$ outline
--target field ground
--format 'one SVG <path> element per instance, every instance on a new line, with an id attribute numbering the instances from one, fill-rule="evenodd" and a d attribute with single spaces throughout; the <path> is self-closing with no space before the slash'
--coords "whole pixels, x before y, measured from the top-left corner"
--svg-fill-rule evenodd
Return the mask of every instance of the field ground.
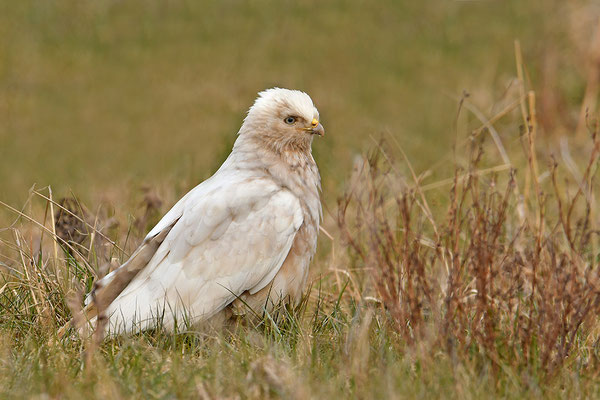
<path id="1" fill-rule="evenodd" d="M 144 1 L 25 1 L 0 3 L 0 219 L 0 398 L 82 398 L 327 398 L 341 395 L 356 398 L 587 398 L 600 396 L 600 283 L 596 172 L 600 150 L 596 104 L 599 88 L 600 6 L 586 1 L 359 1 L 242 2 Z M 227 156 L 244 114 L 258 91 L 273 85 L 307 90 L 320 110 L 327 136 L 313 145 L 323 180 L 324 226 L 305 304 L 297 310 L 282 310 L 278 324 L 266 315 L 259 325 L 244 320 L 231 332 L 146 333 L 107 341 L 98 347 L 73 333 L 58 341 L 56 331 L 81 304 L 81 297 L 106 261 L 123 259 L 164 212 L 185 192 L 211 174 Z M 61 203 L 90 225 L 64 214 L 53 224 Z M 76 251 L 68 251 L 53 236 L 67 233 Z"/>

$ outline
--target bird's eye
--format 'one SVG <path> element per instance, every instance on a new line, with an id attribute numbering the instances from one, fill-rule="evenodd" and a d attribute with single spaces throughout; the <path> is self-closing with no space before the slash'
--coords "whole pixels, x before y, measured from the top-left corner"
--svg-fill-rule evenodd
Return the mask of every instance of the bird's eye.
<path id="1" fill-rule="evenodd" d="M 292 116 L 289 116 L 285 118 L 284 121 L 286 124 L 291 125 L 295 123 L 296 122 L 296 118 Z"/>

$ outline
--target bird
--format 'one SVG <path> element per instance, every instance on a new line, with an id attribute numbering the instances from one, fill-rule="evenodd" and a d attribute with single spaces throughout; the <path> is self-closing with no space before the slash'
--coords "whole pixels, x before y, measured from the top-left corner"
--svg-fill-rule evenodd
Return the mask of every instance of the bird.
<path id="1" fill-rule="evenodd" d="M 139 247 L 125 263 L 95 283 L 92 291 L 86 300 L 86 310 L 94 310 L 92 321 L 103 334 L 127 334 L 156 328 L 157 324 L 168 332 L 194 326 L 223 322 L 241 314 L 263 315 L 281 304 L 298 305 L 307 282 L 309 267 L 316 251 L 317 238 L 322 217 L 320 173 L 312 153 L 313 138 L 325 136 L 318 111 L 309 95 L 301 91 L 274 87 L 260 92 L 244 118 L 231 152 L 217 171 L 182 197 L 149 232 Z"/>

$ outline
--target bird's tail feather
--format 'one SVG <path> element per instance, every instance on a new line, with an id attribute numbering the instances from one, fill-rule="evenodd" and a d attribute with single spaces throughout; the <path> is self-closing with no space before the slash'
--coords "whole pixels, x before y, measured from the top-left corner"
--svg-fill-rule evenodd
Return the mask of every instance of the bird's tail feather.
<path id="1" fill-rule="evenodd" d="M 114 276 L 104 284 L 101 280 L 95 283 L 91 296 L 92 301 L 88 304 L 76 315 L 58 330 L 57 334 L 58 338 L 62 338 L 71 327 L 79 329 L 85 324 L 96 318 L 96 329 L 105 329 L 101 325 L 107 320 L 105 312 L 108 307 L 119 295 L 140 271 L 145 268 L 156 252 L 159 247 L 178 220 L 178 218 L 168 226 L 154 236 L 147 238 L 143 242 L 129 259 L 124 264 L 114 271 Z"/>

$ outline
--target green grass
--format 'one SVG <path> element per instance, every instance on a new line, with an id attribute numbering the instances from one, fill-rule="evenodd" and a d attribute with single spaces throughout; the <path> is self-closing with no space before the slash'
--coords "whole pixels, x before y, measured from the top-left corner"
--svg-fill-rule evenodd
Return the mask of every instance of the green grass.
<path id="1" fill-rule="evenodd" d="M 597 161 L 581 183 L 591 146 L 584 133 L 575 133 L 588 79 L 589 49 L 598 9 L 588 2 L 524 1 L 268 1 L 45 1 L 0 1 L 0 199 L 49 229 L 45 232 L 22 216 L 13 226 L 17 214 L 0 206 L 0 397 L 5 398 L 338 398 L 586 398 L 599 396 L 599 320 L 593 312 L 577 327 L 568 325 L 579 317 L 573 306 L 599 311 L 576 300 L 594 300 L 598 250 L 595 176 Z M 320 235 L 318 253 L 311 267 L 311 288 L 303 308 L 287 312 L 278 323 L 241 321 L 232 332 L 183 332 L 171 336 L 160 331 L 107 340 L 98 348 L 74 334 L 58 341 L 57 330 L 78 307 L 97 270 L 112 258 L 122 262 L 124 254 L 104 239 L 73 245 L 83 256 L 72 256 L 53 239 L 50 204 L 28 188 L 52 186 L 54 200 L 73 194 L 82 201 L 74 210 L 129 254 L 152 225 L 186 191 L 211 174 L 228 154 L 244 114 L 258 91 L 275 85 L 305 90 L 315 99 L 327 136 L 313 144 L 323 179 L 324 226 L 334 239 Z M 475 112 L 491 119 L 520 97 L 513 40 L 519 39 L 524 59 L 524 90 L 535 90 L 537 118 L 536 152 L 545 204 L 536 197 L 520 104 L 531 114 L 526 102 L 518 103 L 493 124 L 516 172 L 515 188 L 507 198 L 507 215 L 499 228 L 492 228 L 509 180 L 508 168 Z M 452 255 L 467 260 L 452 289 L 465 303 L 445 302 L 443 258 Z M 466 193 L 461 223 L 453 222 L 452 178 L 457 174 L 498 168 L 453 185 Z M 470 291 L 488 281 L 477 266 L 490 255 L 491 300 L 468 301 Z M 379 152 L 378 173 L 364 177 L 355 171 L 376 148 Z M 386 277 L 414 285 L 414 294 L 388 292 L 380 277 Z M 399 208 L 373 209 L 368 196 L 382 196 L 383 204 L 411 203 L 409 221 Z M 476 132 L 486 155 L 474 164 L 471 136 Z M 531 294 L 531 260 L 539 261 L 538 294 Z M 550 179 L 551 152 L 559 162 L 556 189 Z M 563 342 L 555 338 L 554 321 L 569 333 Z M 339 204 L 348 202 L 346 226 L 340 222 Z M 529 256 L 535 254 L 537 234 L 545 240 L 538 260 Z M 364 254 L 393 256 L 396 263 L 360 256 Z M 416 191 L 410 167 L 415 169 L 423 195 Z M 502 292 L 520 279 L 524 282 L 516 291 Z M 408 273 L 423 264 L 423 278 Z M 569 204 L 574 204 L 572 223 L 566 217 Z M 436 316 L 443 316 L 452 326 L 444 328 Z M 557 255 L 562 269 L 554 268 L 552 255 Z M 432 251 L 432 242 L 449 253 Z M 569 342 L 568 354 L 558 353 Z M 437 288 L 427 297 L 427 286 Z"/>

